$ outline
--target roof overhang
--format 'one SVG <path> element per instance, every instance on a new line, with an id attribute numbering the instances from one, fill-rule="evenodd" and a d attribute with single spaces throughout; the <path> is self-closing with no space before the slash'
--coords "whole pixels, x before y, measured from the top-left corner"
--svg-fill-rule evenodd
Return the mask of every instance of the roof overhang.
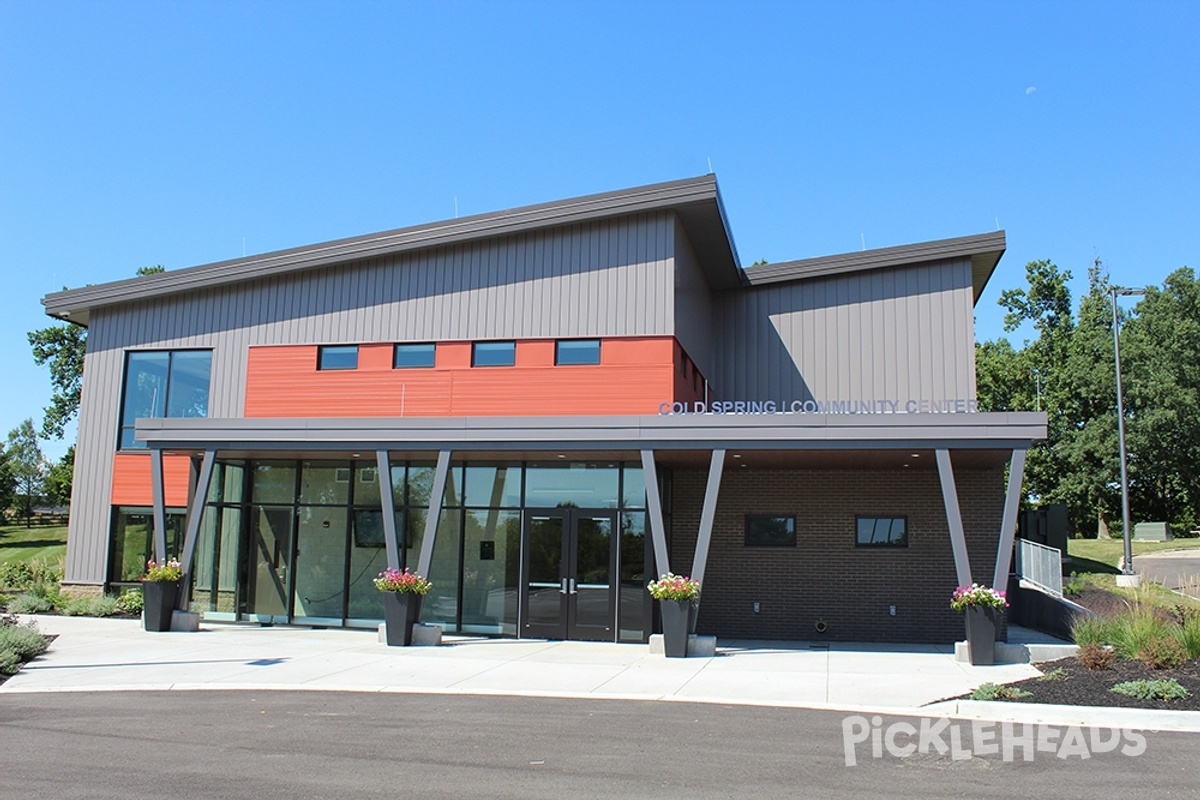
<path id="1" fill-rule="evenodd" d="M 747 451 L 970 449 L 1000 451 L 1026 448 L 1046 436 L 1046 414 L 1033 412 L 929 414 L 833 414 L 588 416 L 457 418 L 339 418 L 137 419 L 136 438 L 155 449 L 194 453 L 207 450 L 234 452 L 401 450 L 508 453 L 576 451 L 687 451 L 721 449 Z"/>
<path id="2" fill-rule="evenodd" d="M 669 210 L 677 215 L 699 258 L 700 266 L 714 289 L 737 287 L 744 280 L 714 175 L 708 175 L 398 229 L 274 252 L 48 294 L 42 301 L 48 316 L 87 326 L 92 308 L 149 299 L 367 259 L 639 213 Z"/>
<path id="3" fill-rule="evenodd" d="M 988 233 L 878 249 L 750 267 L 745 272 L 751 286 L 791 281 L 956 259 L 969 258 L 971 262 L 974 299 L 977 302 L 1006 248 L 1006 238 L 1004 230 Z"/>

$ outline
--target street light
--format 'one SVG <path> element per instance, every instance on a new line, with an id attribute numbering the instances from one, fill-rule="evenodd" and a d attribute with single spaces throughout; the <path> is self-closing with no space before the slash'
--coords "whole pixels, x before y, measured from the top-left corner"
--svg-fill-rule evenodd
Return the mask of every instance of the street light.
<path id="1" fill-rule="evenodd" d="M 1122 574 L 1117 576 L 1117 585 L 1122 586 L 1136 587 L 1140 585 L 1140 577 L 1134 572 L 1131 539 L 1131 522 L 1129 502 L 1122 385 L 1119 340 L 1120 323 L 1117 302 L 1117 296 L 1140 296 L 1146 293 L 1146 289 L 1135 289 L 1110 286 L 1113 319 L 1118 429 L 1123 523 L 1124 557 Z"/>

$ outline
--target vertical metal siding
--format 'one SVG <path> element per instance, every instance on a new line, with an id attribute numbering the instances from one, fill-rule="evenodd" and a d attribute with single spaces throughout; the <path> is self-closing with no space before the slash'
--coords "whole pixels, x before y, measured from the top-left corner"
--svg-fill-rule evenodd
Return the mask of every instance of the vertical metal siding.
<path id="1" fill-rule="evenodd" d="M 711 375 L 713 365 L 712 352 L 712 296 L 681 223 L 676 222 L 673 233 L 673 242 L 675 273 L 673 281 L 674 326 L 677 339 L 705 377 Z"/>
<path id="2" fill-rule="evenodd" d="M 715 369 L 710 378 L 722 399 L 835 400 L 975 398 L 972 283 L 969 259 L 951 261 L 763 286 L 751 289 L 722 292 L 715 299 Z"/>
<path id="3" fill-rule="evenodd" d="M 336 266 L 92 311 L 76 456 L 76 474 L 66 566 L 67 582 L 100 583 L 105 579 L 111 488 L 125 350 L 194 347 L 213 348 L 210 417 L 242 417 L 248 347 L 263 344 L 466 340 L 504 338 L 672 335 L 675 317 L 672 304 L 675 221 L 671 213 L 655 212 Z"/>

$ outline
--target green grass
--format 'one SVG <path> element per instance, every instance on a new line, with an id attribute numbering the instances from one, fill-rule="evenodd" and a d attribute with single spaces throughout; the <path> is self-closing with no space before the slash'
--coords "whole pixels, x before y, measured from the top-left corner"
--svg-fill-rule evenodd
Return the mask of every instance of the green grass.
<path id="1" fill-rule="evenodd" d="M 52 565 L 61 562 L 65 557 L 68 527 L 64 526 L 26 528 L 21 524 L 0 526 L 0 563 L 19 561 L 25 562 L 34 561 Z"/>
<path id="2" fill-rule="evenodd" d="M 1124 553 L 1124 544 L 1122 539 L 1072 539 L 1068 541 L 1068 553 L 1073 560 L 1071 569 L 1078 572 L 1102 572 L 1115 573 L 1119 562 Z M 1166 542 L 1131 542 L 1135 565 L 1137 556 L 1167 550 L 1190 549 L 1200 549 L 1200 538 L 1195 539 L 1177 539 Z"/>

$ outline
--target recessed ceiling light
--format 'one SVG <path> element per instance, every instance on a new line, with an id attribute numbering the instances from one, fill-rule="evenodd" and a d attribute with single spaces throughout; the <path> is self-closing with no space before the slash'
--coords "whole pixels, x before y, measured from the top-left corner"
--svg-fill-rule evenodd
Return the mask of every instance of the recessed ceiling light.
<path id="1" fill-rule="evenodd" d="M 911 456 L 913 458 L 919 458 L 921 454 L 917 453 L 912 453 Z"/>
<path id="2" fill-rule="evenodd" d="M 563 454 L 559 454 L 558 453 L 557 458 L 561 459 L 565 459 L 567 455 Z"/>
<path id="3" fill-rule="evenodd" d="M 733 458 L 738 459 L 742 458 L 742 455 L 740 454 L 733 454 Z"/>

